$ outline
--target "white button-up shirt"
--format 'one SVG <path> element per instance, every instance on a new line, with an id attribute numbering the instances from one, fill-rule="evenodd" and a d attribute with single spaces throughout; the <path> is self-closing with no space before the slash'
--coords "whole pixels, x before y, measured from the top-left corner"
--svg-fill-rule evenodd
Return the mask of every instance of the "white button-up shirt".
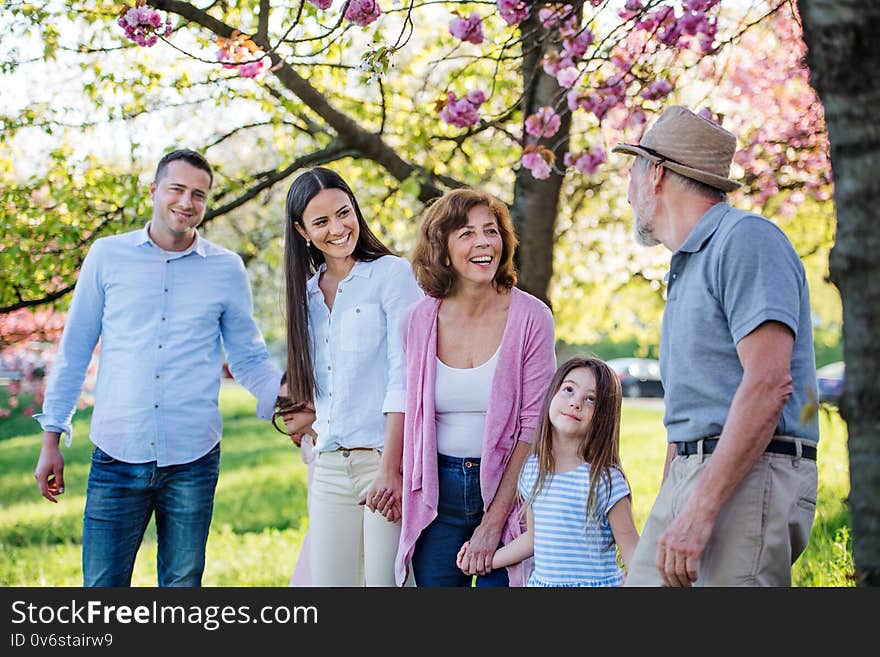
<path id="1" fill-rule="evenodd" d="M 332 312 L 328 309 L 318 283 L 325 265 L 307 282 L 309 325 L 315 381 L 315 421 L 312 426 L 317 435 L 315 450 L 330 451 L 342 447 L 383 448 L 385 425 L 384 413 L 405 411 L 405 364 L 401 335 L 402 323 L 409 307 L 423 297 L 409 262 L 402 258 L 388 255 L 373 261 L 357 261 L 348 276 L 338 284 Z"/>
<path id="2" fill-rule="evenodd" d="M 159 467 L 190 462 L 208 453 L 220 440 L 222 426 L 218 403 L 224 349 L 234 377 L 258 399 L 257 415 L 270 419 L 280 385 L 281 371 L 271 362 L 264 341 L 252 315 L 252 298 L 246 271 L 239 255 L 197 236 L 192 246 L 184 252 L 167 252 L 154 244 L 146 229 L 98 239 L 90 249 L 81 268 L 58 351 L 50 373 L 42 413 L 35 416 L 45 430 L 63 432 L 72 437 L 71 420 L 87 368 L 96 345 L 101 340 L 100 359 L 90 431 L 91 440 L 111 457 L 130 463 L 156 461 Z"/>

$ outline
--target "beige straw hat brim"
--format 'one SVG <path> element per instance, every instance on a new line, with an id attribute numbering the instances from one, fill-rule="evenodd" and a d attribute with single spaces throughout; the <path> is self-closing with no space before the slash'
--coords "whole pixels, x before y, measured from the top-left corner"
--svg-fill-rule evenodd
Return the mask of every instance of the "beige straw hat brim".
<path id="1" fill-rule="evenodd" d="M 729 178 L 729 171 L 736 148 L 736 139 L 734 135 L 720 126 L 692 112 L 685 107 L 674 105 L 663 112 L 652 128 L 648 130 L 638 144 L 619 144 L 611 148 L 613 152 L 645 157 L 654 162 L 662 162 L 663 166 L 674 172 L 726 192 L 739 188 L 742 184 Z"/>

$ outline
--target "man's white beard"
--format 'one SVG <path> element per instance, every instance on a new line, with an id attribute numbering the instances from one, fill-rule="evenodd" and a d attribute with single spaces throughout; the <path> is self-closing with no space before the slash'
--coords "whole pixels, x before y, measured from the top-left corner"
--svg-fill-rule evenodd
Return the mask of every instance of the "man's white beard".
<path id="1" fill-rule="evenodd" d="M 661 243 L 656 239 L 652 233 L 652 228 L 645 217 L 653 219 L 655 215 L 657 203 L 656 198 L 645 200 L 638 198 L 633 206 L 634 220 L 633 236 L 637 244 L 647 247 L 652 247 Z"/>

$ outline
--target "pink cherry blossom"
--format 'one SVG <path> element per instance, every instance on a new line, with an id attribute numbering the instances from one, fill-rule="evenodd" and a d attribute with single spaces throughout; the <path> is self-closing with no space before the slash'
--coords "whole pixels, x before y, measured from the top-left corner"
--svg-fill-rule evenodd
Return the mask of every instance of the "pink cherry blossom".
<path id="1" fill-rule="evenodd" d="M 521 0 L 497 0 L 497 4 L 499 12 L 502 17 L 508 25 L 519 24 L 528 17 L 530 12 L 528 3 Z"/>
<path id="2" fill-rule="evenodd" d="M 450 33 L 457 38 L 477 45 L 483 43 L 484 37 L 482 30 L 482 20 L 478 14 L 474 12 L 468 18 L 456 17 L 450 22 L 449 29 Z"/>
<path id="3" fill-rule="evenodd" d="M 255 78 L 264 71 L 267 65 L 267 59 L 261 59 L 261 60 L 250 62 L 239 66 L 239 73 L 242 77 L 249 78 Z"/>
<path id="4" fill-rule="evenodd" d="M 571 89 L 576 83 L 580 77 L 580 72 L 578 68 L 573 66 L 569 66 L 560 70 L 556 74 L 556 78 L 559 85 L 564 88 Z"/>
<path id="5" fill-rule="evenodd" d="M 346 8 L 344 14 L 345 18 L 359 26 L 363 27 L 370 24 L 379 18 L 382 13 L 381 8 L 376 0 L 350 0 Z"/>
<path id="6" fill-rule="evenodd" d="M 561 69 L 575 66 L 572 58 L 559 56 L 559 53 L 554 50 L 550 50 L 545 53 L 542 63 L 543 70 L 550 76 L 556 76 Z"/>
<path id="7" fill-rule="evenodd" d="M 579 58 L 583 57 L 589 47 L 594 41 L 594 35 L 587 27 L 582 30 L 571 38 L 568 38 L 563 41 L 563 49 L 566 55 L 573 58 Z"/>
<path id="8" fill-rule="evenodd" d="M 485 100 L 485 93 L 481 90 L 473 90 L 463 97 L 457 98 L 453 92 L 449 92 L 447 96 L 446 103 L 440 111 L 440 118 L 445 122 L 451 125 L 462 128 L 477 125 L 480 120 L 478 109 Z"/>
<path id="9" fill-rule="evenodd" d="M 564 160 L 566 166 L 573 166 L 579 171 L 587 175 L 593 175 L 598 170 L 599 166 L 607 160 L 607 155 L 603 148 L 597 148 L 592 151 L 586 151 L 579 153 L 566 153 Z"/>
<path id="10" fill-rule="evenodd" d="M 534 114 L 528 117 L 525 122 L 525 129 L 528 134 L 538 137 L 551 137 L 558 132 L 561 124 L 561 119 L 555 112 L 552 107 L 542 107 Z"/>
<path id="11" fill-rule="evenodd" d="M 529 169 L 532 175 L 536 179 L 542 180 L 549 177 L 552 171 L 550 164 L 541 156 L 541 152 L 536 150 L 524 152 L 522 159 L 522 164 L 525 168 Z"/>
<path id="12" fill-rule="evenodd" d="M 646 88 L 641 91 L 640 96 L 647 100 L 658 100 L 664 98 L 672 91 L 673 87 L 672 83 L 667 80 L 660 79 L 650 83 Z"/>
<path id="13" fill-rule="evenodd" d="M 556 25 L 563 17 L 568 16 L 572 10 L 572 5 L 564 4 L 566 5 L 553 5 L 542 7 L 539 11 L 539 20 L 544 28 L 549 29 Z"/>
<path id="14" fill-rule="evenodd" d="M 170 17 L 165 19 L 164 24 L 161 16 L 158 11 L 146 6 L 130 7 L 116 22 L 124 30 L 126 37 L 133 41 L 139 46 L 150 47 L 156 44 L 159 38 L 170 35 L 172 29 Z"/>
<path id="15" fill-rule="evenodd" d="M 319 9 L 324 10 L 328 9 L 332 4 L 332 0 L 309 0 L 309 2 Z"/>
<path id="16" fill-rule="evenodd" d="M 625 21 L 630 19 L 639 14 L 644 9 L 644 5 L 638 0 L 627 0 L 623 8 L 618 12 L 618 16 Z"/>

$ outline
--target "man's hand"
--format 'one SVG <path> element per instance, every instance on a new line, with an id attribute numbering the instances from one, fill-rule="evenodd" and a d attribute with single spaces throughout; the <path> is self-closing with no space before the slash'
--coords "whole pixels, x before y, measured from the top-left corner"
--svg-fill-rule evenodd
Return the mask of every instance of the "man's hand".
<path id="1" fill-rule="evenodd" d="M 698 577 L 698 564 L 712 532 L 714 521 L 700 521 L 687 507 L 673 521 L 660 536 L 657 547 L 656 564 L 666 586 L 675 587 L 691 587 Z"/>
<path id="2" fill-rule="evenodd" d="M 57 503 L 56 496 L 64 493 L 64 481 L 63 477 L 64 465 L 64 460 L 59 447 L 60 433 L 46 431 L 43 435 L 43 439 L 40 454 L 34 475 L 39 487 L 41 495 L 53 503 Z"/>

